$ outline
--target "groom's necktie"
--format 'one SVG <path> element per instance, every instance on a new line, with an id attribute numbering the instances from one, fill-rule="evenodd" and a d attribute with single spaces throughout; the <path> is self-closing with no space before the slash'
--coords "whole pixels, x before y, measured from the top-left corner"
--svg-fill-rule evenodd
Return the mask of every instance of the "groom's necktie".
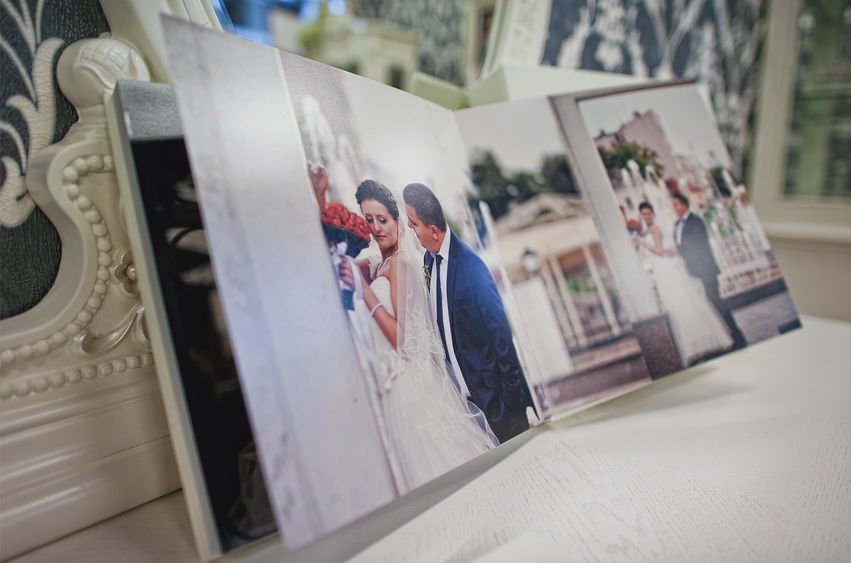
<path id="1" fill-rule="evenodd" d="M 449 362 L 449 356 L 445 332 L 443 313 L 443 303 L 442 288 L 440 271 L 440 267 L 443 257 L 436 253 L 434 256 L 436 267 L 436 312 L 437 322 L 445 355 L 446 362 Z"/>

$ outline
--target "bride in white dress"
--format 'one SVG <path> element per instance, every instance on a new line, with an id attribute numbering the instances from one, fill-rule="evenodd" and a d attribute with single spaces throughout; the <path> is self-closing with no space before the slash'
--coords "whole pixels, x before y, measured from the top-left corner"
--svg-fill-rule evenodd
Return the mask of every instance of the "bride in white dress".
<path id="1" fill-rule="evenodd" d="M 381 256 L 357 262 L 359 273 L 341 272 L 343 278 L 353 274 L 362 276 L 364 302 L 374 322 L 373 337 L 377 377 L 381 390 L 385 425 L 401 494 L 422 485 L 498 444 L 481 411 L 460 396 L 445 368 L 443 350 L 431 321 L 422 270 L 417 261 L 422 253 L 416 252 L 411 235 L 400 228 L 399 207 L 389 190 L 378 182 L 366 180 L 358 187 L 356 198 L 371 229 L 371 233 L 381 252 Z"/>
<path id="2" fill-rule="evenodd" d="M 646 261 L 652 268 L 654 281 L 663 306 L 667 311 L 673 338 L 685 367 L 710 353 L 729 349 L 733 343 L 729 330 L 706 296 L 701 280 L 689 275 L 684 262 L 677 252 L 675 246 L 668 236 L 655 224 L 655 213 L 652 206 L 647 202 L 640 204 L 639 209 L 646 226 L 639 243 L 646 251 Z"/>

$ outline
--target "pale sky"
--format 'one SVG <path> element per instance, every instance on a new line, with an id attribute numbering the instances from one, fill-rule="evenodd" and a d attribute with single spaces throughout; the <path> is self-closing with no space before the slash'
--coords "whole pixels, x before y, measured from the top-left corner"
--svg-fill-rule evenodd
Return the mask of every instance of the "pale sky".
<path id="1" fill-rule="evenodd" d="M 351 107 L 361 152 L 365 161 L 365 177 L 371 177 L 385 184 L 401 202 L 401 193 L 404 186 L 410 183 L 422 183 L 431 188 L 440 201 L 448 217 L 458 217 L 460 213 L 466 213 L 466 195 L 472 188 L 467 173 L 466 151 L 457 132 L 451 111 L 401 91 L 353 75 L 345 74 L 344 85 Z"/>
<path id="2" fill-rule="evenodd" d="M 510 171 L 523 170 L 537 170 L 544 156 L 557 153 L 564 154 L 565 150 L 548 99 L 540 98 L 482 106 L 455 112 L 456 119 L 464 142 L 470 151 L 485 149 L 495 153 L 503 167 Z"/>
<path id="3" fill-rule="evenodd" d="M 693 156 L 706 166 L 711 165 L 710 151 L 714 152 L 715 162 L 728 167 L 731 166 L 730 158 L 717 130 L 714 118 L 704 99 L 696 86 L 688 84 L 601 97 L 579 102 L 579 107 L 593 138 L 603 129 L 608 133 L 614 132 L 623 124 L 631 120 L 635 111 L 642 113 L 651 109 L 659 116 L 668 139 L 675 153 Z"/>

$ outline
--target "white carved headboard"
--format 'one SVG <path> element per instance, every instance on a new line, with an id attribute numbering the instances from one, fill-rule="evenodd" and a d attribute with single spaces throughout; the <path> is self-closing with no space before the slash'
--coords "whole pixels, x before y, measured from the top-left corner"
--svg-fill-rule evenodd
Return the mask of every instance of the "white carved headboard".
<path id="1" fill-rule="evenodd" d="M 8 98 L 5 104 L 18 110 L 28 130 L 18 131 L 15 123 L 2 121 L 2 133 L 14 139 L 20 161 L 4 156 L 5 173 L 0 196 L 0 212 L 5 224 L 26 215 L 36 203 L 59 232 L 62 254 L 54 285 L 34 307 L 0 322 L 0 531 L 0 558 L 5 559 L 172 491 L 179 486 L 137 286 L 105 124 L 103 103 L 118 79 L 149 80 L 168 80 L 159 20 L 160 11 L 218 28 L 214 13 L 204 0 L 103 0 L 102 6 L 113 35 L 76 41 L 61 52 L 54 81 L 52 63 L 64 44 L 59 38 L 40 38 L 45 1 L 15 5 L 4 2 L 2 9 L 31 45 L 33 56 L 27 93 Z M 60 141 L 48 145 L 55 129 L 56 83 L 80 116 Z M 13 49 L 3 40 L 4 53 Z"/>

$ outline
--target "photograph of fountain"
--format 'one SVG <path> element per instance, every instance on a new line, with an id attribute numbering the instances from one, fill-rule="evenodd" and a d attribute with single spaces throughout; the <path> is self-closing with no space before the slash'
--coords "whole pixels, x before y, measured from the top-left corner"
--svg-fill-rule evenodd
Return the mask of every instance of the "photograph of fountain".
<path id="1" fill-rule="evenodd" d="M 603 164 L 610 190 L 601 190 L 599 186 L 579 186 L 595 203 L 597 219 L 605 225 L 608 255 L 619 264 L 618 269 L 625 291 L 635 297 L 645 284 L 644 293 L 653 299 L 642 299 L 640 317 L 666 320 L 654 329 L 662 339 L 665 328 L 673 341 L 675 354 L 659 361 L 649 358 L 659 376 L 756 343 L 801 325 L 776 260 L 754 210 L 746 188 L 723 143 L 707 102 L 695 84 L 680 84 L 579 100 L 578 108 Z M 638 265 L 638 271 L 628 272 L 627 264 Z M 626 236 L 631 244 L 621 244 Z"/>

